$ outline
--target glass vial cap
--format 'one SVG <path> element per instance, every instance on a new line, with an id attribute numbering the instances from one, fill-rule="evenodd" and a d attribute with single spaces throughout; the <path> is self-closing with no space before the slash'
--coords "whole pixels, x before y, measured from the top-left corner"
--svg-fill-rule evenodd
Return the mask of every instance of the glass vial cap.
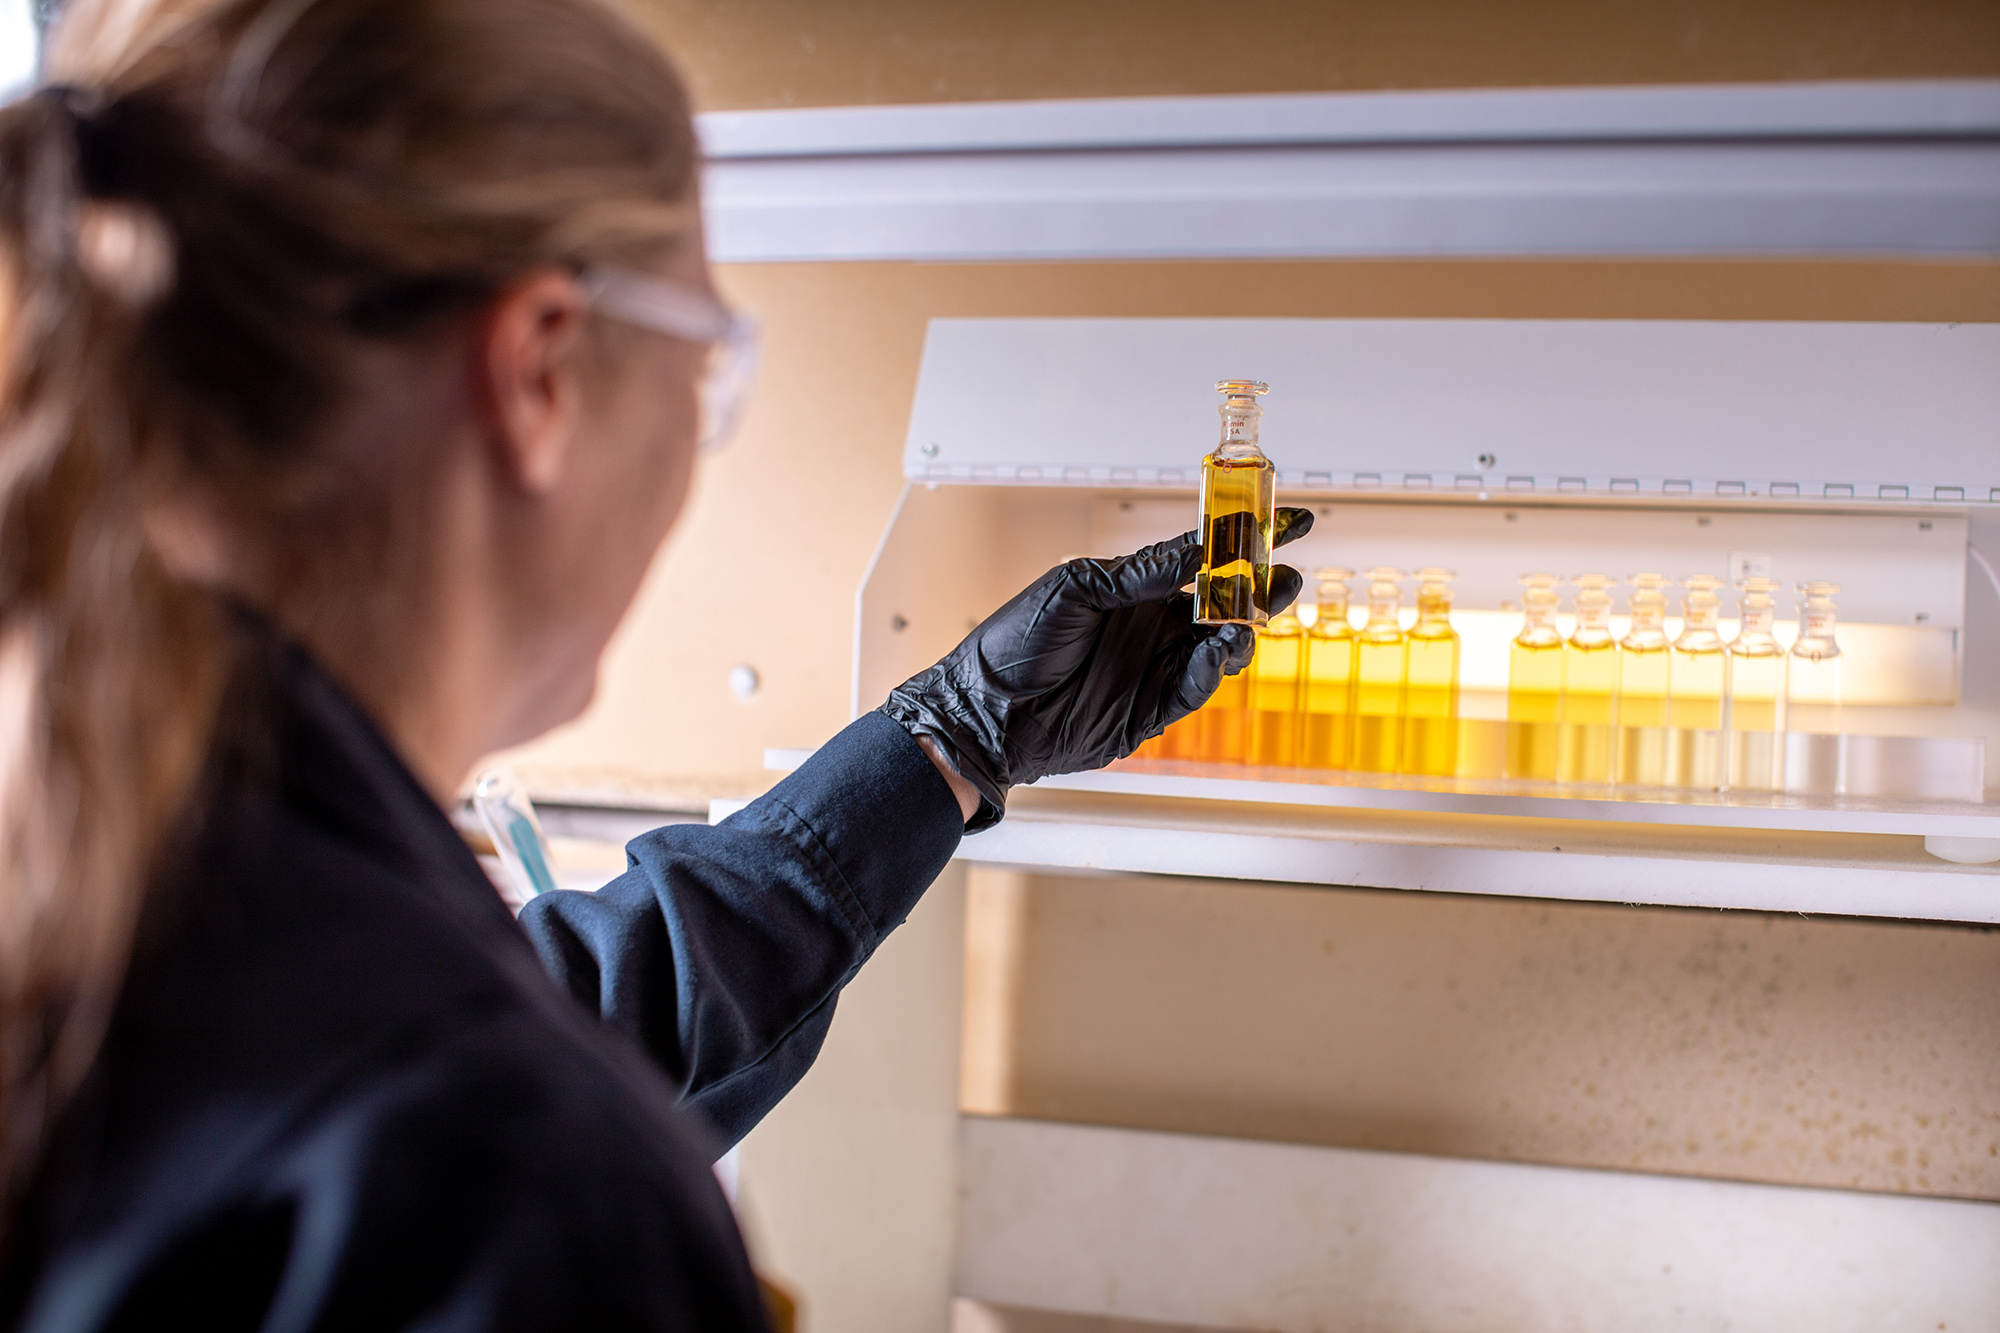
<path id="1" fill-rule="evenodd" d="M 1524 589 L 1523 603 L 1531 606 L 1538 605 L 1553 606 L 1559 599 L 1558 589 L 1562 586 L 1564 581 L 1560 576 L 1546 573 L 1532 573 L 1521 576 L 1519 580 Z"/>
<path id="2" fill-rule="evenodd" d="M 1215 391 L 1233 397 L 1252 397 L 1267 394 L 1269 390 L 1267 383 L 1248 379 L 1224 379 L 1216 382 Z"/>
<path id="3" fill-rule="evenodd" d="M 1319 568 L 1314 572 L 1317 583 L 1317 599 L 1322 602 L 1346 602 L 1350 597 L 1349 581 L 1355 577 L 1355 571 L 1345 567 L 1328 566 Z"/>

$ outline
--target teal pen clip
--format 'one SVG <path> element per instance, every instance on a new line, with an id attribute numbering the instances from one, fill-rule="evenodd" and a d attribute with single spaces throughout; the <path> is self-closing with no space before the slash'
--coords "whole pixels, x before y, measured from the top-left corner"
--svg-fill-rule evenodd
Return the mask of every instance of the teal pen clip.
<path id="1" fill-rule="evenodd" d="M 472 803 L 481 823 L 493 843 L 504 871 L 522 898 L 531 898 L 557 888 L 548 846 L 531 803 L 508 769 L 495 767 L 482 773 L 474 785 Z"/>

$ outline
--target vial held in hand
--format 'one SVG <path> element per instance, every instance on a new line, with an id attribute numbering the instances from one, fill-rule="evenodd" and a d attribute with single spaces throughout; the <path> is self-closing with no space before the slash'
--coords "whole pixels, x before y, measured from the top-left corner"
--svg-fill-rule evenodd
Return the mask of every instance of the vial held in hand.
<path id="1" fill-rule="evenodd" d="M 1262 412 L 1256 397 L 1267 392 L 1267 384 L 1249 380 L 1223 380 L 1215 388 L 1226 397 L 1220 411 L 1222 430 L 1218 448 L 1203 460 L 1198 529 L 1204 546 L 1203 562 L 1196 580 L 1195 621 L 1200 624 L 1265 624 L 1269 618 L 1270 557 L 1275 521 L 1275 469 L 1257 442 Z"/>

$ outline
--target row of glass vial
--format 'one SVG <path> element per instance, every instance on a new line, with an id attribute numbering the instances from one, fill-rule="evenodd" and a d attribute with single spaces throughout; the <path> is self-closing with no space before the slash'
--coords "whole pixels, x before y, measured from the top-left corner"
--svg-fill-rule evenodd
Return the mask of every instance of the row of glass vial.
<path id="1" fill-rule="evenodd" d="M 1788 651 L 1772 633 L 1779 583 L 1754 577 L 1739 583 L 1739 632 L 1726 642 L 1719 633 L 1721 578 L 1698 574 L 1682 579 L 1682 629 L 1670 641 L 1665 626 L 1669 580 L 1654 573 L 1631 577 L 1630 629 L 1615 639 L 1609 625 L 1616 579 L 1599 574 L 1574 578 L 1576 626 L 1566 639 L 1556 625 L 1561 580 L 1548 574 L 1524 577 L 1524 627 L 1510 647 L 1506 772 L 1511 778 L 1689 788 L 1774 790 L 1783 786 L 1784 735 L 1789 731 L 1837 733 L 1841 655 L 1835 632 L 1837 584 L 1816 581 L 1803 584 L 1798 634 Z"/>
<path id="2" fill-rule="evenodd" d="M 1349 620 L 1349 583 L 1354 571 L 1328 567 L 1317 572 L 1316 618 L 1309 627 L 1289 611 L 1258 627 L 1256 651 L 1249 668 L 1225 681 L 1206 706 L 1139 750 L 1142 757 L 1446 776 L 1456 773 L 1460 638 L 1450 622 L 1452 571 L 1436 569 L 1419 570 L 1418 616 L 1407 631 L 1400 622 L 1403 571 L 1387 568 L 1369 570 L 1368 621 L 1357 632 Z"/>
<path id="3" fill-rule="evenodd" d="M 1524 626 L 1511 645 L 1502 775 L 1535 780 L 1660 786 L 1773 788 L 1781 787 L 1784 731 L 1837 731 L 1840 651 L 1834 634 L 1834 584 L 1804 584 L 1799 635 L 1787 652 L 1771 634 L 1777 585 L 1768 579 L 1744 580 L 1739 634 L 1725 643 L 1717 630 L 1721 579 L 1697 575 L 1684 580 L 1683 630 L 1673 641 L 1664 632 L 1668 579 L 1644 573 L 1631 578 L 1631 630 L 1615 639 L 1609 625 L 1615 579 L 1594 574 L 1576 578 L 1576 628 L 1565 638 L 1555 623 L 1562 580 L 1546 574 L 1525 577 Z M 1140 751 L 1154 757 L 1440 776 L 1464 775 L 1458 692 L 1459 637 L 1450 625 L 1451 571 L 1420 570 L 1417 623 L 1405 631 L 1400 624 L 1402 570 L 1380 568 L 1368 571 L 1368 618 L 1358 633 L 1348 621 L 1348 569 L 1319 570 L 1318 617 L 1310 628 L 1287 614 L 1262 629 L 1251 668 L 1227 682 L 1207 707 Z"/>

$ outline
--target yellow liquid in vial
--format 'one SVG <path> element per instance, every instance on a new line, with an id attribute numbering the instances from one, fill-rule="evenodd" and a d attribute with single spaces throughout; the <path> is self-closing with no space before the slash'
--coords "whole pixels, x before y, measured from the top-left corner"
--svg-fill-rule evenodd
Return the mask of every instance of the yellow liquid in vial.
<path id="1" fill-rule="evenodd" d="M 1619 658 L 1619 685 L 1616 705 L 1618 736 L 1615 780 L 1624 785 L 1655 787 L 1664 784 L 1666 769 L 1666 736 L 1669 651 L 1664 647 L 1645 650 L 1621 648 Z"/>
<path id="2" fill-rule="evenodd" d="M 1159 739 L 1158 757 L 1163 759 L 1192 760 L 1199 759 L 1202 727 L 1201 713 L 1197 711 L 1170 725 Z"/>
<path id="3" fill-rule="evenodd" d="M 1756 656 L 1731 655 L 1729 685 L 1728 785 L 1749 790 L 1775 790 L 1782 786 L 1782 710 L 1785 656 L 1774 653 Z"/>
<path id="4" fill-rule="evenodd" d="M 1558 773 L 1560 708 L 1563 686 L 1564 644 L 1526 645 L 1517 642 L 1511 645 L 1505 775 L 1510 778 L 1554 781 Z"/>
<path id="5" fill-rule="evenodd" d="M 1565 643 L 1564 690 L 1559 738 L 1558 781 L 1574 783 L 1609 784 L 1615 777 L 1616 723 L 1619 651 L 1614 641 L 1585 645 Z"/>
<path id="6" fill-rule="evenodd" d="M 1726 654 L 1720 649 L 1692 653 L 1670 648 L 1668 719 L 1667 785 L 1711 790 L 1720 786 L 1723 780 L 1721 727 L 1727 668 Z"/>
<path id="7" fill-rule="evenodd" d="M 1247 668 L 1233 676 L 1225 676 L 1217 691 L 1196 715 L 1202 720 L 1199 758 L 1210 763 L 1243 763 L 1247 759 L 1249 724 L 1249 676 Z"/>
<path id="8" fill-rule="evenodd" d="M 1361 772 L 1395 773 L 1400 768 L 1403 713 L 1405 698 L 1406 648 L 1403 634 L 1372 636 L 1365 630 L 1358 638 L 1355 701 L 1350 768 Z"/>
<path id="9" fill-rule="evenodd" d="M 1305 636 L 1303 626 L 1289 614 L 1271 622 L 1270 626 L 1258 631 L 1254 658 L 1248 670 L 1251 716 L 1248 760 L 1253 764 L 1289 766 L 1299 762 L 1298 738 Z"/>
<path id="10" fill-rule="evenodd" d="M 1196 621 L 1203 624 L 1244 623 L 1262 625 L 1268 618 L 1270 556 L 1275 518 L 1275 469 L 1268 459 L 1258 456 L 1230 460 L 1211 455 L 1203 459 L 1199 527 L 1204 545 L 1203 562 L 1196 580 Z"/>
<path id="11" fill-rule="evenodd" d="M 1323 633 L 1316 624 L 1305 640 L 1306 664 L 1301 764 L 1316 769 L 1344 769 L 1348 766 L 1351 742 L 1351 714 L 1356 658 L 1356 636 L 1344 621 L 1331 633 Z"/>
<path id="12" fill-rule="evenodd" d="M 1448 777 L 1456 774 L 1458 759 L 1458 679 L 1459 637 L 1447 628 L 1440 634 L 1421 624 L 1408 636 L 1404 742 L 1401 768 L 1404 773 Z"/>

